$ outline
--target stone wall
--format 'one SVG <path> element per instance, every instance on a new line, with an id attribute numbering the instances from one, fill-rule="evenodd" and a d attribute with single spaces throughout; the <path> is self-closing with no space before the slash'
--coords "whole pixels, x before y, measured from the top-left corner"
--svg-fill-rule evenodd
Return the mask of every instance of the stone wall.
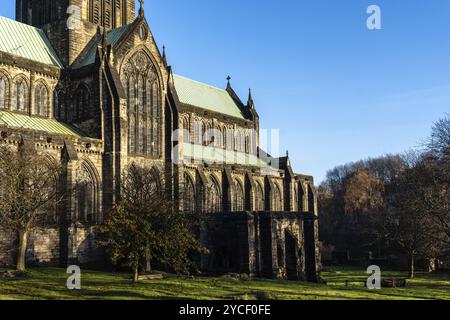
<path id="1" fill-rule="evenodd" d="M 60 253 L 59 248 L 59 230 L 49 228 L 51 229 L 36 229 L 31 231 L 28 238 L 26 257 L 28 265 L 58 265 Z M 18 241 L 16 233 L 2 230 L 0 232 L 0 266 L 12 266 L 16 264 Z"/>
<path id="2" fill-rule="evenodd" d="M 16 236 L 12 233 L 5 230 L 0 229 L 0 267 L 5 266 L 13 265 L 15 258 L 15 251 L 14 249 L 17 245 L 16 240 Z"/>
<path id="3" fill-rule="evenodd" d="M 106 259 L 103 250 L 97 245 L 95 234 L 95 227 L 87 226 L 78 223 L 72 225 L 69 229 L 68 238 L 68 260 L 69 264 L 77 264 L 87 266 L 92 266 L 103 265 Z"/>
<path id="4" fill-rule="evenodd" d="M 201 264 L 202 271 L 209 273 L 239 273 L 248 274 L 260 277 L 284 279 L 317 281 L 317 273 L 319 261 L 315 255 L 314 240 L 309 239 L 315 234 L 314 225 L 311 230 L 305 230 L 309 225 L 303 213 L 285 212 L 281 213 L 267 212 L 259 213 L 237 212 L 225 214 L 210 214 L 205 218 L 201 234 L 201 242 L 211 253 L 202 257 Z M 312 250 L 308 255 L 307 250 Z"/>

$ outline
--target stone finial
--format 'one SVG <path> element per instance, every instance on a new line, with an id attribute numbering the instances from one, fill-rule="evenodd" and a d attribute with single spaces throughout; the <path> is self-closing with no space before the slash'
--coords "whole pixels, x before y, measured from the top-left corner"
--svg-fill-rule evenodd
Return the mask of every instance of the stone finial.
<path id="1" fill-rule="evenodd" d="M 144 16 L 144 10 L 143 6 L 144 4 L 144 0 L 138 0 L 140 4 L 139 12 L 139 16 Z"/>
<path id="2" fill-rule="evenodd" d="M 227 88 L 231 88 L 231 78 L 232 80 L 231 76 L 229 76 L 225 79 L 227 79 Z"/>

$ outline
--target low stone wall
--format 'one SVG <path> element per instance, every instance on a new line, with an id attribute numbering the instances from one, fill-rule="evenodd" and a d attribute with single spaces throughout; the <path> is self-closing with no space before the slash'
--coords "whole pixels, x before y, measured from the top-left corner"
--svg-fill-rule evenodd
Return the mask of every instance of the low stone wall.
<path id="1" fill-rule="evenodd" d="M 95 237 L 95 228 L 90 226 L 85 226 L 81 224 L 72 225 L 69 229 L 69 239 L 68 243 L 69 247 L 69 263 L 74 264 L 93 266 L 103 265 L 106 261 L 104 251 L 103 249 L 99 247 Z"/>
<path id="2" fill-rule="evenodd" d="M 17 247 L 16 238 L 17 238 L 13 233 L 0 229 L 0 267 L 10 266 L 14 264 L 14 262 L 16 255 L 15 248 Z"/>
<path id="3" fill-rule="evenodd" d="M 58 229 L 38 229 L 31 232 L 28 240 L 27 251 L 27 263 L 33 265 L 58 265 L 60 256 L 60 237 Z"/>
<path id="4" fill-rule="evenodd" d="M 55 229 L 35 229 L 30 232 L 28 239 L 26 256 L 28 265 L 55 265 L 58 263 L 60 254 L 59 247 L 59 230 Z M 9 232 L 4 230 L 0 230 L 0 266 L 13 266 L 16 260 L 18 243 L 17 234 L 13 232 Z"/>

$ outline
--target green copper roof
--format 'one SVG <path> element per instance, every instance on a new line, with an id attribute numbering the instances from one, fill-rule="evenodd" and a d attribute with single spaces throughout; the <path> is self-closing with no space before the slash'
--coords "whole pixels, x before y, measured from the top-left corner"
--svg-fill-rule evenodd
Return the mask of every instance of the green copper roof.
<path id="1" fill-rule="evenodd" d="M 198 107 L 204 109 L 235 117 L 237 118 L 246 119 L 245 118 L 240 109 L 236 104 L 227 91 L 217 88 L 183 77 L 176 75 L 174 75 L 175 88 L 179 98 L 182 103 Z"/>
<path id="2" fill-rule="evenodd" d="M 29 25 L 25 24 L 0 16 L 0 51 L 1 51 L 34 61 L 62 68 L 63 66 L 56 54 L 50 42 L 42 30 Z"/>
<path id="3" fill-rule="evenodd" d="M 94 63 L 95 63 L 96 54 L 97 50 L 97 46 L 101 41 L 100 39 L 99 41 L 93 44 L 89 49 L 86 54 L 76 65 L 78 68 L 90 65 Z M 108 41 L 108 43 L 112 45 L 114 47 L 118 42 L 121 38 L 124 33 L 127 29 L 128 25 L 125 25 L 118 28 L 108 31 L 107 35 Z"/>
<path id="4" fill-rule="evenodd" d="M 52 134 L 79 137 L 83 134 L 76 129 L 66 124 L 57 121 L 53 119 L 49 119 L 33 117 L 27 115 L 14 113 L 10 112 L 0 111 L 0 126 L 5 126 L 9 128 L 20 129 L 25 129 L 46 132 Z"/>
<path id="5" fill-rule="evenodd" d="M 194 160 L 194 162 L 210 162 L 216 164 L 239 165 L 263 168 L 268 168 L 270 167 L 267 163 L 260 159 L 256 155 L 237 152 L 221 149 L 186 143 L 182 145 L 184 150 L 183 154 L 184 158 L 188 160 Z"/>

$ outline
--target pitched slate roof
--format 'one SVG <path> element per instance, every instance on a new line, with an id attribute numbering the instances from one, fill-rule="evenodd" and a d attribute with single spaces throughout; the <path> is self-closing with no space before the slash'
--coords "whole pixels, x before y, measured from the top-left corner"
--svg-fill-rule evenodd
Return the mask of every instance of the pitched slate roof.
<path id="1" fill-rule="evenodd" d="M 177 75 L 174 75 L 174 82 L 176 91 L 179 98 L 180 102 L 197 107 L 208 110 L 231 116 L 242 119 L 245 119 L 243 113 L 228 93 L 227 91 Z"/>
<path id="2" fill-rule="evenodd" d="M 82 132 L 73 127 L 63 123 L 59 122 L 54 119 L 49 119 L 27 116 L 29 115 L 20 114 L 4 111 L 0 111 L 0 126 L 5 126 L 9 128 L 20 129 L 25 129 L 44 132 L 59 135 L 70 136 L 78 138 L 83 136 Z"/>
<path id="3" fill-rule="evenodd" d="M 76 65 L 77 68 L 79 68 L 93 64 L 95 62 L 97 50 L 97 45 L 101 42 L 100 38 L 98 42 L 93 43 L 84 56 Z M 108 43 L 112 45 L 114 47 L 119 41 L 120 40 L 127 29 L 129 25 L 125 25 L 118 28 L 114 29 L 113 29 L 107 32 L 107 37 Z"/>
<path id="4" fill-rule="evenodd" d="M 61 68 L 64 66 L 59 59 L 43 30 L 0 16 L 0 51 L 1 51 L 34 61 Z"/>
<path id="5" fill-rule="evenodd" d="M 270 168 L 269 164 L 264 161 L 260 159 L 255 155 L 221 149 L 187 143 L 183 143 L 183 157 L 188 160 L 211 162 L 218 164 L 239 165 L 256 167 L 261 168 Z"/>

